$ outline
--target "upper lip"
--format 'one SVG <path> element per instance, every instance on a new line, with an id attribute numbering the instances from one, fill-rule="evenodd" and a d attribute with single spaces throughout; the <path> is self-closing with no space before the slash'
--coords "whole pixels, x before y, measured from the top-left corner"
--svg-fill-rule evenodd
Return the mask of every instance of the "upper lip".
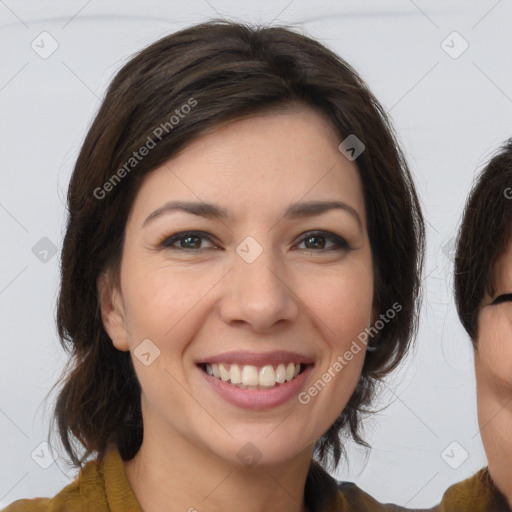
<path id="1" fill-rule="evenodd" d="M 288 351 L 276 351 L 259 353 L 242 351 L 232 351 L 206 357 L 196 364 L 219 363 L 250 365 L 258 366 L 265 365 L 276 365 L 282 363 L 290 363 L 313 364 L 315 360 L 302 354 Z"/>

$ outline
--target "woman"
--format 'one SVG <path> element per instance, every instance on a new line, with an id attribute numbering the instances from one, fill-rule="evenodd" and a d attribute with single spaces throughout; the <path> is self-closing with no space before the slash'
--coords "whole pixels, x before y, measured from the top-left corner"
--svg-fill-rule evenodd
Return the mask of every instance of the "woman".
<path id="1" fill-rule="evenodd" d="M 511 138 L 490 161 L 480 174 L 468 198 L 458 236 L 455 263 L 455 299 L 460 320 L 471 338 L 474 348 L 477 389 L 478 423 L 488 461 L 488 467 L 482 469 L 472 477 L 451 487 L 445 492 L 442 502 L 435 510 L 450 511 L 469 510 L 476 511 L 508 511 L 512 505 L 512 446 L 509 439 L 512 428 L 512 374 L 510 370 L 512 351 L 510 344 L 512 329 L 512 141 Z"/>
<path id="2" fill-rule="evenodd" d="M 508 511 L 512 505 L 512 445 L 510 441 L 512 430 L 512 347 L 510 342 L 512 333 L 512 140 L 511 138 L 490 161 L 479 176 L 468 198 L 458 236 L 455 263 L 455 296 L 458 313 L 464 327 L 471 338 L 474 347 L 477 394 L 478 419 L 481 435 L 489 465 L 470 478 L 449 488 L 437 510 L 446 511 Z"/>
<path id="3" fill-rule="evenodd" d="M 342 434 L 362 443 L 360 419 L 371 403 L 376 384 L 400 363 L 416 330 L 419 285 L 424 246 L 423 219 L 411 176 L 383 109 L 351 67 L 318 42 L 281 27 L 256 28 L 224 21 L 201 24 L 166 37 L 143 50 L 122 68 L 112 82 L 80 152 L 68 190 L 69 220 L 62 251 L 62 279 L 58 308 L 59 335 L 72 354 L 54 412 L 63 446 L 77 468 L 93 455 L 76 480 L 52 499 L 20 500 L 6 510 L 98 510 L 151 512 L 165 510 L 233 510 L 241 504 L 248 511 L 385 510 L 354 484 L 338 484 L 321 465 L 335 467 L 343 453 Z M 75 439 L 83 446 L 82 453 L 72 444 Z"/>

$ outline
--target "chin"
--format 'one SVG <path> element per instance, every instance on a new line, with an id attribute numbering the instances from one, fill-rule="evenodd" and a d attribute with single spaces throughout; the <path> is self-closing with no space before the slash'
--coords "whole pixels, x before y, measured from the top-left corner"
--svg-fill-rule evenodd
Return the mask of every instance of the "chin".
<path id="1" fill-rule="evenodd" d="M 237 466 L 246 467 L 268 468 L 277 467 L 288 464 L 296 458 L 308 456 L 312 457 L 313 453 L 314 443 L 302 449 L 298 449 L 302 441 L 293 438 L 288 435 L 280 436 L 271 434 L 266 438 L 261 436 L 261 430 L 259 427 L 259 436 L 253 436 L 248 435 L 236 437 L 229 442 L 230 446 L 219 450 L 218 444 L 213 450 L 217 456 L 225 460 L 228 464 Z"/>

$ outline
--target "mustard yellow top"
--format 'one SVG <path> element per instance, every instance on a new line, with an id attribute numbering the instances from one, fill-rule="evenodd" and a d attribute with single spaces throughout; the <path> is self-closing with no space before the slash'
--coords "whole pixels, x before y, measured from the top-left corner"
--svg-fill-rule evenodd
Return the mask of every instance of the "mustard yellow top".
<path id="1" fill-rule="evenodd" d="M 117 449 L 110 449 L 100 465 L 96 460 L 88 462 L 81 470 L 75 480 L 65 487 L 53 498 L 39 498 L 16 500 L 1 512 L 143 512 L 127 480 L 121 458 Z"/>
<path id="2" fill-rule="evenodd" d="M 492 480 L 488 468 L 484 468 L 471 477 L 450 487 L 444 494 L 441 502 L 438 506 L 433 508 L 433 512 L 456 512 L 460 511 L 483 512 L 508 512 L 512 509 L 509 508 L 505 498 L 497 488 Z"/>
<path id="3" fill-rule="evenodd" d="M 100 463 L 96 460 L 90 461 L 83 467 L 75 480 L 65 487 L 53 498 L 37 498 L 16 500 L 1 512 L 143 512 L 131 488 L 124 471 L 123 462 L 117 448 L 112 447 L 105 456 L 104 460 Z M 382 505 L 352 483 L 340 483 L 335 506 L 321 512 L 372 512 L 381 511 L 385 512 L 409 510 L 393 505 Z"/>

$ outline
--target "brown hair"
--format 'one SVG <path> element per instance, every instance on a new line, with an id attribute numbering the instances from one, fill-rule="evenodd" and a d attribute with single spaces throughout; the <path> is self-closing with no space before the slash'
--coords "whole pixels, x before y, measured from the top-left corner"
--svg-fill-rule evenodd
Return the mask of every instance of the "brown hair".
<path id="1" fill-rule="evenodd" d="M 494 267 L 497 260 L 503 253 L 512 234 L 512 137 L 499 150 L 479 175 L 467 199 L 460 228 L 458 234 L 455 261 L 454 284 L 456 306 L 461 322 L 474 343 L 478 334 L 478 315 L 485 292 L 493 296 L 495 285 L 493 275 Z"/>
<path id="2" fill-rule="evenodd" d="M 113 283 L 118 284 L 125 223 L 143 176 L 220 123 L 297 104 L 311 106 L 330 122 L 341 140 L 354 133 L 367 147 L 356 161 L 362 180 L 375 275 L 375 303 L 382 314 L 397 302 L 402 308 L 396 320 L 386 323 L 372 343 L 378 348 L 367 354 L 358 386 L 340 417 L 316 444 L 318 458 L 326 464 L 330 454 L 336 466 L 343 450 L 339 434 L 345 431 L 361 444 L 365 444 L 359 433 L 360 415 L 370 405 L 377 381 L 397 366 L 405 354 L 417 327 L 420 279 L 424 249 L 424 225 L 418 198 L 406 163 L 385 112 L 356 72 L 342 59 L 318 42 L 283 27 L 252 27 L 219 19 L 176 32 L 145 48 L 122 67 L 113 80 L 84 141 L 69 184 L 68 199 L 69 218 L 63 244 L 61 264 L 62 280 L 58 302 L 57 323 L 62 345 L 71 355 L 54 413 L 62 443 L 73 463 L 78 466 L 93 452 L 101 459 L 110 443 L 117 446 L 124 461 L 135 456 L 142 441 L 143 428 L 140 407 L 140 389 L 129 353 L 116 350 L 102 325 L 96 281 L 100 273 L 109 272 Z M 104 194 L 97 192 L 165 122 L 168 129 L 152 150 L 132 167 L 130 173 Z M 171 128 L 169 120 L 179 106 L 189 104 L 192 97 L 196 105 Z M 313 460 L 308 482 L 318 481 L 317 463 Z M 71 444 L 75 437 L 85 449 L 81 457 Z M 314 500 L 306 485 L 306 502 Z"/>

